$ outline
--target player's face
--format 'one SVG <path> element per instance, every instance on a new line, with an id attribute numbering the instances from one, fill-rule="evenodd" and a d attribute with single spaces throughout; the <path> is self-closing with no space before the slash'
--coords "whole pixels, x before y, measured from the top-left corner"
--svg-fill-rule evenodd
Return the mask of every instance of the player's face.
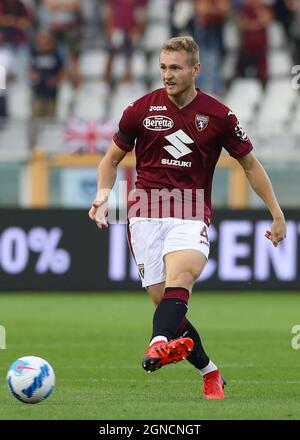
<path id="1" fill-rule="evenodd" d="M 167 91 L 168 95 L 173 96 L 179 95 L 185 92 L 189 89 L 194 88 L 195 84 L 195 78 L 199 71 L 199 63 L 192 66 L 189 58 L 187 52 L 183 51 L 165 51 L 161 52 L 160 57 L 160 70 L 162 79 Z"/>

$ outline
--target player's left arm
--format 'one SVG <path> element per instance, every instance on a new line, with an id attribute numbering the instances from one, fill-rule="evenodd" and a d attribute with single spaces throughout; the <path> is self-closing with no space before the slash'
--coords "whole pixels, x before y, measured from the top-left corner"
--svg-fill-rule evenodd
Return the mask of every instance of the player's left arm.
<path id="1" fill-rule="evenodd" d="M 273 218 L 273 221 L 271 231 L 266 231 L 265 237 L 272 241 L 272 242 L 275 247 L 286 237 L 287 229 L 284 215 L 280 207 L 272 186 L 272 184 L 263 166 L 262 165 L 252 152 L 251 152 L 237 159 L 243 168 L 247 178 L 252 188 L 261 198 L 265 203 L 269 210 Z"/>

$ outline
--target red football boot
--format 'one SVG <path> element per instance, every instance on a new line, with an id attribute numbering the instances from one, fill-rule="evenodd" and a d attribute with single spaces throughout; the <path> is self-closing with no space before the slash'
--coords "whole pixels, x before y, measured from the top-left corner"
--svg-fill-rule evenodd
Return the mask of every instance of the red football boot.
<path id="1" fill-rule="evenodd" d="M 226 382 L 223 377 L 220 373 L 219 370 L 216 370 L 211 372 L 204 375 L 203 380 L 204 380 L 203 387 L 203 395 L 205 400 L 218 399 L 222 399 L 225 397 L 224 394 L 224 386 Z"/>
<path id="2" fill-rule="evenodd" d="M 158 341 L 152 344 L 146 351 L 142 364 L 143 368 L 148 372 L 152 372 L 160 368 L 165 365 L 178 362 L 184 359 L 189 355 L 193 348 L 194 344 L 193 340 L 190 338 L 177 338 L 179 339 L 172 340 L 168 342 L 162 341 Z"/>

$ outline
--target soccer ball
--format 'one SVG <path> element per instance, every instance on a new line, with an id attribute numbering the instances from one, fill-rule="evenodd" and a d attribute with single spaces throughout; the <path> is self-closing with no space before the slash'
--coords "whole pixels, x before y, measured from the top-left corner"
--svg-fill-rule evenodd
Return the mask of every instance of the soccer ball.
<path id="1" fill-rule="evenodd" d="M 15 361 L 10 367 L 7 376 L 7 380 L 9 388 L 14 397 L 25 403 L 38 403 L 49 397 L 53 391 L 55 386 L 55 376 L 52 366 L 45 360 L 36 356 L 24 356 Z"/>

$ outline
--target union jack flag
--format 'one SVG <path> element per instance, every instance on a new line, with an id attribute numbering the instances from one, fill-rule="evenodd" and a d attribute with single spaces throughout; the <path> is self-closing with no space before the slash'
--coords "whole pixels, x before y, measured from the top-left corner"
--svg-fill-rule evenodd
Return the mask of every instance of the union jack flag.
<path id="1" fill-rule="evenodd" d="M 117 122 L 110 120 L 103 122 L 92 120 L 87 121 L 82 119 L 71 119 L 65 123 L 63 136 L 64 140 L 64 147 L 71 153 L 80 153 L 95 154 L 101 152 L 106 152 L 111 142 L 113 136 L 117 128 Z"/>

